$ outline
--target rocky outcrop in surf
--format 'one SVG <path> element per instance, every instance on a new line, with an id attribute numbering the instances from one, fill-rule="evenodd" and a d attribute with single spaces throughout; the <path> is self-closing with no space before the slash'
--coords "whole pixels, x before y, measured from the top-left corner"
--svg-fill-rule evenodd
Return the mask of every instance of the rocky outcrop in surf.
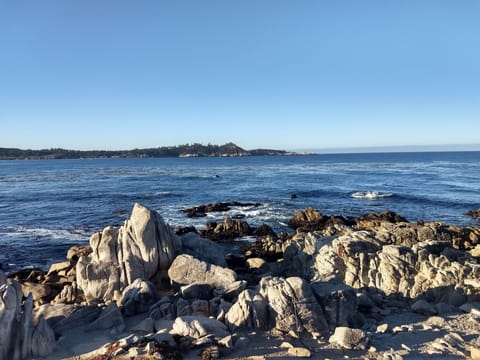
<path id="1" fill-rule="evenodd" d="M 109 227 L 91 237 L 89 247 L 72 249 L 65 263 L 53 264 L 48 274 L 31 270 L 4 278 L 0 270 L 0 359 L 39 357 L 54 351 L 57 358 L 77 356 L 77 352 L 67 346 L 55 346 L 55 336 L 61 343 L 81 330 L 97 337 L 108 332 L 109 342 L 90 353 L 90 357 L 131 358 L 157 354 L 187 354 L 208 359 L 226 356 L 235 359 L 253 355 L 256 348 L 269 349 L 278 357 L 308 357 L 315 353 L 331 358 L 343 357 L 346 350 L 351 357 L 377 358 L 422 357 L 437 354 L 447 357 L 472 355 L 480 339 L 468 335 L 480 330 L 480 326 L 469 325 L 480 307 L 480 229 L 475 227 L 454 227 L 441 223 L 410 222 L 393 212 L 380 212 L 349 219 L 338 216 L 326 216 L 311 208 L 296 213 L 290 222 L 296 231 L 288 234 L 275 234 L 271 228 L 257 227 L 257 242 L 233 255 L 223 241 L 219 244 L 192 231 L 179 236 L 163 220 L 160 214 L 136 203 L 129 219 L 119 228 Z M 40 289 L 48 284 L 57 291 L 40 297 Z M 53 287 L 55 277 L 61 281 L 61 290 Z M 247 345 L 258 341 L 269 343 L 261 347 Z M 407 336 L 410 331 L 416 342 L 414 347 Z M 448 336 L 434 329 L 445 329 Z M 28 292 L 37 293 L 37 301 Z M 230 218 L 222 224 L 233 224 Z M 420 325 L 409 325 L 416 320 Z"/>

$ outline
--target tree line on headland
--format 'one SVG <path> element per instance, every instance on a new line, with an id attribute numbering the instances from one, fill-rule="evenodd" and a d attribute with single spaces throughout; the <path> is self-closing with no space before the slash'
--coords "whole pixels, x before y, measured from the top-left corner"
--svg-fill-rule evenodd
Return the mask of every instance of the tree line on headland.
<path id="1" fill-rule="evenodd" d="M 123 150 L 70 150 L 59 148 L 44 149 L 38 150 L 10 148 L 0 148 L 0 160 L 48 159 L 69 159 L 92 158 L 140 158 L 163 157 L 226 157 L 249 156 L 261 156 L 292 155 L 296 153 L 288 152 L 283 150 L 263 149 L 246 150 L 233 143 L 229 143 L 222 145 L 204 145 L 196 143 L 190 144 L 141 149 Z"/>

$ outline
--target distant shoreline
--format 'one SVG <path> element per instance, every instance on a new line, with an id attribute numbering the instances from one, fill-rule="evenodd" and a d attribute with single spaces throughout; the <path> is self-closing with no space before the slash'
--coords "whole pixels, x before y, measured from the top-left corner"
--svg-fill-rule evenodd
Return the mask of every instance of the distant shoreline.
<path id="1" fill-rule="evenodd" d="M 257 156 L 276 156 L 309 155 L 306 153 L 301 153 L 272 149 L 260 149 L 246 150 L 233 143 L 228 143 L 223 145 L 215 145 L 189 144 L 174 146 L 168 146 L 153 148 L 125 150 L 69 150 L 60 148 L 44 149 L 38 150 L 10 148 L 0 148 L 0 160 L 43 160 L 66 159 L 105 158 L 168 158 L 177 157 L 181 158 L 200 157 L 234 157 Z"/>

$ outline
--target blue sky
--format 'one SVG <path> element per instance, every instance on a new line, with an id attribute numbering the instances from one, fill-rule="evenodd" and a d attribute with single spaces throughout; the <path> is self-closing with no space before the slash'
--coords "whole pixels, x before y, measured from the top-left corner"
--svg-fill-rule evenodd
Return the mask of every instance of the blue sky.
<path id="1" fill-rule="evenodd" d="M 317 0 L 313 1 L 253 0 L 225 1 L 126 1 L 118 0 L 44 1 L 0 0 L 0 147 L 41 148 L 59 147 L 81 149 L 122 149 L 171 145 L 195 142 L 219 144 L 232 141 L 245 148 L 268 147 L 287 149 L 337 148 L 418 145 L 480 144 L 480 2 L 475 0 L 371 1 Z"/>

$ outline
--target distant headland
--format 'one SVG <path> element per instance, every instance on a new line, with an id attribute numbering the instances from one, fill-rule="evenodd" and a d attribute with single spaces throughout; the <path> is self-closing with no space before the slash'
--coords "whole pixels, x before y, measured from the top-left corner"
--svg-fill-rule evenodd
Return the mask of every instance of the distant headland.
<path id="1" fill-rule="evenodd" d="M 266 149 L 260 149 L 246 150 L 231 142 L 223 145 L 203 145 L 198 143 L 173 146 L 168 146 L 152 148 L 125 150 L 70 150 L 59 148 L 44 149 L 38 150 L 10 148 L 0 148 L 0 160 L 15 160 L 60 159 L 99 158 L 144 158 L 167 157 L 231 157 L 258 156 L 301 155 L 298 153 L 282 150 Z"/>

